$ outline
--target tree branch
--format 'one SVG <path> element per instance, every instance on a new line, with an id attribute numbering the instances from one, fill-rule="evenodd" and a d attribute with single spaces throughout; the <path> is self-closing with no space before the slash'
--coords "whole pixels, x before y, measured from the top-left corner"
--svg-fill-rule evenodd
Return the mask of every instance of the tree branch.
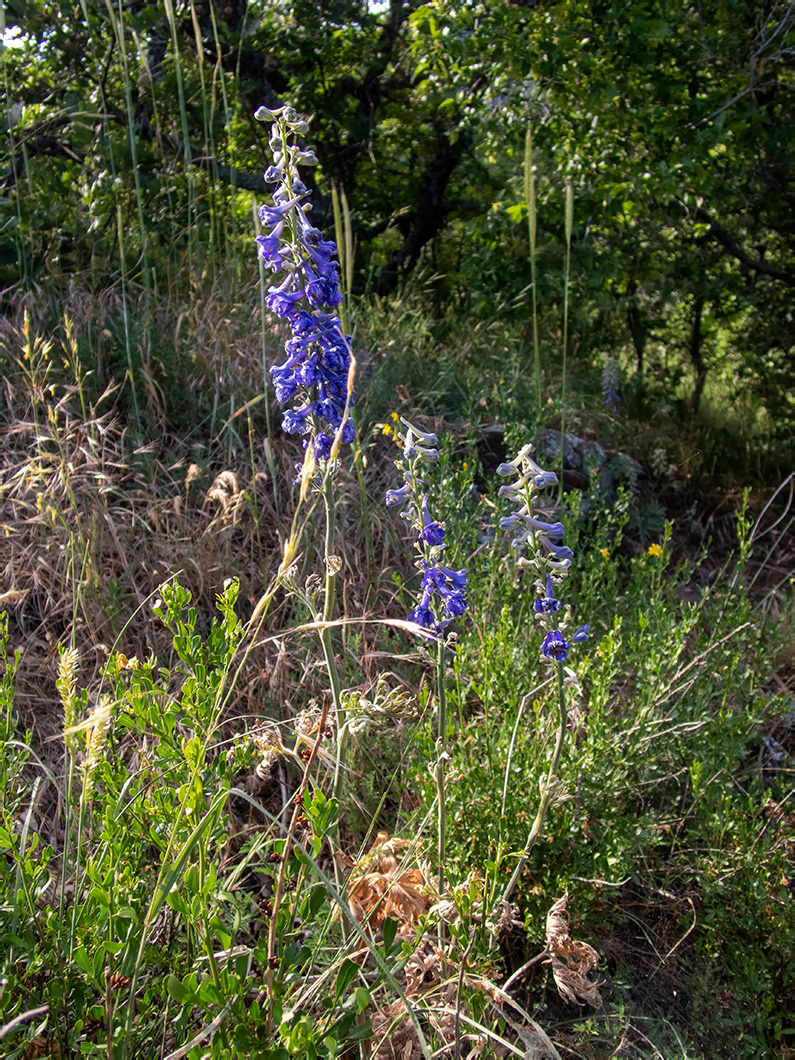
<path id="1" fill-rule="evenodd" d="M 427 168 L 424 179 L 417 195 L 413 211 L 404 218 L 405 223 L 401 227 L 404 232 L 404 238 L 400 247 L 391 255 L 378 280 L 378 288 L 381 293 L 390 292 L 397 284 L 401 272 L 415 264 L 423 247 L 433 239 L 443 227 L 445 218 L 444 197 L 450 178 L 470 144 L 470 136 L 461 133 L 455 143 L 451 143 L 446 131 L 438 124 L 436 128 L 436 150 Z"/>
<path id="2" fill-rule="evenodd" d="M 0 194 L 6 194 L 25 173 L 26 160 L 37 155 L 44 155 L 52 157 L 66 157 L 78 162 L 82 160 L 83 156 L 68 145 L 50 136 L 33 136 L 25 139 L 25 151 L 19 151 L 11 157 L 9 170 L 0 179 Z"/>
<path id="3" fill-rule="evenodd" d="M 709 233 L 729 254 L 746 267 L 760 274 L 765 275 L 791 286 L 795 286 L 795 273 L 779 269 L 767 264 L 763 259 L 750 257 L 739 242 L 702 207 L 697 207 L 693 216 L 698 220 L 709 225 Z"/>

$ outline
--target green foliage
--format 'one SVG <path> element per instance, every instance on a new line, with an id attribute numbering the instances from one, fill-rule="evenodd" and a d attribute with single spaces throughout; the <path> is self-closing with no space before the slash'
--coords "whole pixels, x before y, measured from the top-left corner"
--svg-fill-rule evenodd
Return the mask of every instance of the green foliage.
<path id="1" fill-rule="evenodd" d="M 634 913 L 622 887 L 653 907 L 671 901 L 677 938 L 689 941 L 676 959 L 680 986 L 690 1000 L 692 1044 L 710 1056 L 717 1040 L 744 1056 L 763 1055 L 786 1025 L 775 1021 L 776 997 L 785 992 L 795 923 L 781 889 L 788 877 L 786 832 L 771 826 L 770 808 L 786 795 L 786 778 L 758 772 L 760 721 L 771 711 L 765 674 L 780 646 L 775 625 L 754 612 L 744 590 L 748 542 L 740 541 L 740 558 L 715 582 L 722 588 L 688 591 L 699 579 L 699 565 L 670 565 L 669 524 L 658 556 L 655 548 L 622 555 L 624 515 L 619 510 L 578 522 L 576 507 L 568 517 L 566 539 L 577 553 L 581 575 L 565 588 L 577 621 L 590 620 L 593 646 L 575 666 L 586 693 L 578 700 L 572 692 L 574 743 L 567 748 L 560 777 L 567 794 L 551 811 L 548 836 L 532 853 L 520 885 L 530 955 L 543 944 L 543 923 L 551 895 L 567 890 L 583 921 L 592 924 L 592 942 L 619 955 L 609 972 L 620 977 L 609 995 L 616 999 L 623 963 L 633 966 L 632 952 L 608 940 L 621 937 Z M 542 635 L 533 628 L 532 589 L 516 572 L 511 557 L 488 553 L 470 568 L 471 595 L 483 603 L 462 641 L 456 668 L 467 679 L 452 686 L 450 709 L 460 717 L 468 738 L 454 742 L 450 772 L 457 777 L 448 794 L 449 840 L 462 877 L 471 865 L 495 865 L 498 849 L 520 850 L 530 827 L 554 739 L 555 689 L 539 650 Z M 662 985 L 646 1016 L 661 1016 L 676 997 Z M 420 763 L 427 747 L 416 758 L 416 780 L 423 781 Z M 654 947 L 654 920 L 648 922 L 649 945 Z M 533 688 L 535 692 L 526 707 L 519 699 Z M 424 777 L 426 800 L 432 795 L 431 781 Z M 714 996 L 728 998 L 716 1011 Z M 636 965 L 629 980 L 644 975 Z"/>
<path id="2" fill-rule="evenodd" d="M 168 356 L 159 348 L 154 303 L 163 294 L 191 298 L 207 278 L 251 272 L 250 195 L 262 196 L 266 132 L 251 119 L 258 105 L 285 101 L 314 116 L 312 135 L 321 163 L 313 196 L 318 223 L 330 229 L 331 181 L 344 190 L 356 233 L 358 289 L 391 293 L 417 263 L 439 276 L 432 297 L 489 320 L 495 307 L 518 326 L 526 321 L 532 257 L 540 312 L 540 353 L 548 377 L 559 351 L 559 304 L 564 294 L 564 258 L 571 255 L 570 347 L 593 361 L 607 352 L 626 357 L 645 416 L 656 383 L 677 391 L 685 414 L 699 410 L 709 377 L 728 389 L 727 400 L 748 402 L 758 422 L 748 450 L 767 449 L 773 462 L 781 459 L 794 415 L 788 378 L 793 339 L 791 313 L 793 219 L 787 189 L 792 168 L 791 70 L 793 15 L 786 5 L 764 13 L 754 4 L 656 4 L 551 4 L 452 5 L 446 0 L 379 9 L 346 1 L 319 7 L 272 4 L 178 7 L 81 5 L 68 20 L 49 2 L 38 0 L 9 10 L 2 59 L 7 98 L 4 195 L 0 201 L 0 269 L 7 283 L 85 275 L 97 289 L 117 274 L 145 297 L 141 334 L 119 344 L 125 369 L 139 376 Z M 533 184 L 525 187 L 521 163 L 527 128 L 532 130 Z M 566 240 L 565 187 L 573 187 L 573 239 Z M 536 222 L 532 249 L 525 222 L 531 185 Z"/>
<path id="3" fill-rule="evenodd" d="M 2 55 L 6 111 L 0 226 L 0 278 L 21 327 L 4 329 L 4 431 L 24 453 L 0 483 L 10 538 L 30 525 L 30 550 L 61 592 L 56 640 L 79 634 L 125 647 L 138 586 L 136 560 L 111 567 L 100 533 L 123 498 L 173 462 L 180 483 L 147 512 L 147 527 L 208 476 L 207 449 L 250 450 L 252 489 L 234 492 L 255 523 L 260 571 L 247 572 L 234 518 L 213 574 L 223 585 L 213 620 L 176 578 L 164 582 L 140 644 L 167 642 L 140 660 L 113 650 L 97 678 L 57 685 L 67 719 L 61 759 L 18 732 L 12 702 L 19 656 L 8 656 L 8 618 L 0 614 L 0 1032 L 11 1057 L 39 1050 L 122 1057 L 171 1052 L 196 1039 L 187 1056 L 336 1057 L 369 1054 L 394 1037 L 430 1057 L 470 1031 L 524 1053 L 526 1032 L 515 1031 L 520 988 L 559 1045 L 584 1056 L 766 1056 L 787 1046 L 794 943 L 787 751 L 770 734 L 778 714 L 786 715 L 784 577 L 763 597 L 753 586 L 771 557 L 754 560 L 750 515 L 739 512 L 737 556 L 688 548 L 696 508 L 680 473 L 770 476 L 791 461 L 792 219 L 786 179 L 792 167 L 792 11 L 749 4 L 472 4 L 305 4 L 71 5 L 32 0 L 9 6 Z M 469 608 L 445 679 L 426 646 L 371 618 L 374 600 L 405 616 L 416 596 L 417 571 L 394 555 L 402 536 L 382 512 L 384 449 L 357 452 L 358 508 L 325 479 L 326 542 L 293 495 L 291 442 L 272 434 L 260 377 L 281 338 L 251 324 L 265 289 L 240 282 L 251 270 L 250 206 L 263 194 L 264 131 L 251 120 L 259 103 L 290 102 L 311 113 L 320 167 L 310 178 L 318 225 L 328 227 L 331 180 L 344 192 L 347 266 L 368 298 L 349 313 L 356 338 L 359 424 L 414 410 L 460 421 L 426 484 L 447 533 L 445 562 L 469 569 Z M 578 558 L 565 600 L 592 638 L 571 657 L 564 753 L 549 777 L 560 707 L 531 605 L 534 593 L 505 540 L 479 425 L 499 422 L 511 446 L 559 423 L 615 447 L 604 465 L 583 463 L 591 484 L 565 496 L 566 540 Z M 572 939 L 590 939 L 603 955 L 605 1011 L 582 1015 L 555 995 L 546 964 L 530 963 L 505 1010 L 494 986 L 545 949 L 544 916 L 563 891 L 569 892 Z M 227 726 L 251 652 L 277 642 L 280 656 L 249 681 L 251 709 L 276 705 L 280 713 L 244 734 Z M 599 371 L 610 353 L 623 378 L 619 413 L 600 406 Z M 330 687 L 318 709 L 292 710 L 317 684 L 312 632 L 318 632 Z M 294 625 L 301 642 L 281 668 L 295 670 L 288 697 L 275 675 Z M 344 894 L 358 885 L 377 895 L 353 921 Z M 170 426 L 196 443 L 183 479 L 184 444 L 159 443 Z M 200 564 L 169 539 L 165 569 Z M 438 814 L 445 859 L 435 858 L 426 823 Z M 518 912 L 498 905 L 516 865 Z M 321 556 L 326 583 L 301 580 L 314 554 Z M 267 479 L 254 460 L 259 428 L 266 430 Z M 527 832 L 548 800 L 543 832 L 530 849 Z M 281 631 L 268 608 L 286 588 Z M 261 597 L 270 550 L 279 569 Z M 248 594 L 260 625 L 239 619 Z M 345 633 L 333 621 L 338 581 Z M 73 325 L 74 292 L 89 292 Z M 238 571 L 258 588 L 239 596 Z M 111 421 L 108 386 L 120 389 Z"/>

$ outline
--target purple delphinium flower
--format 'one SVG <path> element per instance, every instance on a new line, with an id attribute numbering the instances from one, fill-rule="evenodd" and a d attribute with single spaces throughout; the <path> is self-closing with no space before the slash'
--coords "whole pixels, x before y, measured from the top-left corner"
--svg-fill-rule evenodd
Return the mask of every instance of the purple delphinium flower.
<path id="1" fill-rule="evenodd" d="M 548 632 L 541 647 L 541 651 L 543 655 L 557 662 L 565 661 L 571 646 L 569 642 L 565 640 L 561 631 L 556 629 Z"/>
<path id="2" fill-rule="evenodd" d="M 609 405 L 613 413 L 617 413 L 619 400 L 619 390 L 621 382 L 620 366 L 614 357 L 606 354 L 601 380 L 603 399 L 602 405 Z"/>
<path id="3" fill-rule="evenodd" d="M 500 520 L 500 529 L 512 531 L 512 548 L 520 553 L 527 549 L 527 555 L 519 555 L 517 562 L 518 567 L 534 569 L 538 578 L 536 583 L 540 596 L 532 604 L 533 613 L 547 632 L 541 650 L 545 657 L 561 663 L 565 660 L 573 644 L 578 644 L 587 639 L 588 625 L 580 627 L 569 641 L 563 635 L 569 620 L 569 611 L 561 618 L 555 617 L 563 606 L 556 594 L 556 587 L 566 576 L 574 555 L 572 549 L 561 543 L 566 531 L 560 521 L 553 522 L 538 517 L 539 510 L 543 515 L 544 505 L 540 492 L 549 486 L 557 484 L 557 475 L 541 468 L 530 456 L 532 446 L 526 445 L 514 460 L 500 465 L 497 473 L 504 477 L 516 477 L 516 481 L 503 485 L 498 494 L 507 498 L 516 506 L 514 512 Z"/>
<path id="4" fill-rule="evenodd" d="M 386 505 L 390 507 L 398 506 L 405 501 L 409 494 L 411 484 L 407 483 L 401 487 L 393 490 L 388 490 L 386 494 Z"/>
<path id="5" fill-rule="evenodd" d="M 331 452 L 333 443 L 333 439 L 321 431 L 315 435 L 313 443 L 315 455 L 318 459 L 327 460 Z"/>
<path id="6" fill-rule="evenodd" d="M 409 613 L 407 619 L 439 634 L 452 620 L 466 613 L 467 603 L 463 590 L 466 584 L 466 571 L 447 573 L 447 568 L 439 566 L 427 566 L 421 583 L 423 591 L 420 604 Z"/>
<path id="7" fill-rule="evenodd" d="M 427 496 L 422 499 L 422 515 L 423 525 L 420 535 L 423 541 L 430 546 L 441 546 L 444 540 L 444 530 L 440 524 L 432 520 L 430 516 Z"/>
<path id="8" fill-rule="evenodd" d="M 421 465 L 438 462 L 437 441 L 436 435 L 423 431 L 404 420 L 406 435 L 400 435 L 401 454 L 395 465 L 403 472 L 404 486 L 386 492 L 386 505 L 397 507 L 410 498 L 412 504 L 402 514 L 413 526 L 419 535 L 416 544 L 419 555 L 418 565 L 423 572 L 420 603 L 408 614 L 408 620 L 436 634 L 440 634 L 453 620 L 462 616 L 468 607 L 465 592 L 468 580 L 467 570 L 453 570 L 440 562 L 445 549 L 445 532 L 443 526 L 432 518 L 428 498 L 424 491 L 426 483 L 420 476 Z"/>
<path id="9" fill-rule="evenodd" d="M 308 432 L 310 428 L 306 421 L 308 416 L 313 412 L 315 406 L 314 402 L 299 409 L 288 409 L 285 413 L 283 419 L 283 429 L 288 433 L 297 433 L 302 434 Z"/>
<path id="10" fill-rule="evenodd" d="M 467 583 L 467 574 L 464 570 L 456 572 L 450 571 L 442 565 L 438 564 L 433 566 L 426 566 L 422 582 L 424 592 L 430 591 L 439 598 L 442 607 L 445 613 L 437 628 L 441 628 L 454 618 L 459 617 L 465 612 L 467 605 L 465 596 L 463 591 Z"/>
<path id="11" fill-rule="evenodd" d="M 292 335 L 285 345 L 286 361 L 270 368 L 277 398 L 282 405 L 298 395 L 304 406 L 284 411 L 283 428 L 289 433 L 309 433 L 317 459 L 329 460 L 338 431 L 342 442 L 349 443 L 356 437 L 352 415 L 353 393 L 349 386 L 350 338 L 342 333 L 340 320 L 330 312 L 341 302 L 336 246 L 308 221 L 308 191 L 298 175 L 298 164 L 317 165 L 317 158 L 291 141 L 308 133 L 308 127 L 289 106 L 272 112 L 261 107 L 256 114 L 262 121 L 274 121 L 269 142 L 274 160 L 265 172 L 265 180 L 275 186 L 272 206 L 260 206 L 259 217 L 267 231 L 256 238 L 259 257 L 271 271 L 287 273 L 279 284 L 270 287 L 264 299 L 270 310 L 287 321 Z"/>
<path id="12" fill-rule="evenodd" d="M 533 610 L 538 614 L 545 614 L 554 613 L 558 611 L 562 605 L 560 600 L 555 598 L 553 585 L 551 575 L 547 575 L 546 594 L 533 602 Z"/>
<path id="13" fill-rule="evenodd" d="M 432 589 L 426 588 L 423 594 L 419 605 L 412 610 L 407 616 L 408 620 L 428 629 L 434 628 L 436 620 L 434 613 L 429 607 L 432 595 Z"/>

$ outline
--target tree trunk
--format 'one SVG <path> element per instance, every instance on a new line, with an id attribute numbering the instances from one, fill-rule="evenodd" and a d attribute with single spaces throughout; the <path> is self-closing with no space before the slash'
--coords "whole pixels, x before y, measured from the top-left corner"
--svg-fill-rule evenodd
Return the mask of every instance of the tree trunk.
<path id="1" fill-rule="evenodd" d="M 451 143 L 447 133 L 440 124 L 436 128 L 436 149 L 433 157 L 430 161 L 415 201 L 415 208 L 407 220 L 402 244 L 391 256 L 378 277 L 377 286 L 379 293 L 388 293 L 395 288 L 403 271 L 411 268 L 416 262 L 423 247 L 433 239 L 443 228 L 446 214 L 444 199 L 448 183 L 470 142 L 469 136 L 460 133 L 455 143 Z"/>
<path id="2" fill-rule="evenodd" d="M 696 296 L 689 349 L 690 359 L 695 372 L 694 386 L 691 398 L 691 407 L 693 415 L 698 414 L 706 377 L 706 369 L 703 358 L 702 349 L 702 321 L 705 298 L 703 288 Z"/>
<path id="3" fill-rule="evenodd" d="M 631 278 L 628 282 L 626 291 L 627 303 L 627 324 L 629 329 L 636 355 L 636 374 L 641 384 L 643 379 L 645 346 L 648 332 L 637 304 L 637 285 L 635 279 Z"/>

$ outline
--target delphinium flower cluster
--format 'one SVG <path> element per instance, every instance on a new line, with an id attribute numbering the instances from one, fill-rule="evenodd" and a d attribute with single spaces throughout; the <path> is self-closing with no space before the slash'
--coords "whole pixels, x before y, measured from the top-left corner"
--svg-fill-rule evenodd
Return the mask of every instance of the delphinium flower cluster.
<path id="1" fill-rule="evenodd" d="M 442 562 L 446 546 L 444 526 L 432 517 L 426 490 L 427 484 L 422 476 L 424 465 L 435 464 L 439 460 L 437 435 L 420 430 L 401 417 L 406 432 L 397 434 L 402 453 L 396 463 L 403 476 L 403 485 L 386 493 L 387 506 L 398 506 L 409 500 L 409 506 L 401 514 L 418 532 L 416 547 L 418 554 L 417 565 L 422 573 L 420 601 L 408 615 L 408 620 L 427 630 L 426 639 L 437 638 L 436 689 L 438 703 L 437 718 L 436 763 L 433 770 L 437 792 L 438 848 L 438 892 L 441 897 L 445 890 L 446 804 L 445 766 L 447 761 L 446 655 L 450 640 L 443 634 L 448 625 L 463 615 L 467 608 L 465 592 L 468 581 L 467 570 L 452 570 Z"/>
<path id="2" fill-rule="evenodd" d="M 557 588 L 567 575 L 574 555 L 571 549 L 563 544 L 564 528 L 561 522 L 553 522 L 545 512 L 543 490 L 558 483 L 557 474 L 542 469 L 531 457 L 532 446 L 527 444 L 514 459 L 497 467 L 499 475 L 516 480 L 501 487 L 499 493 L 514 504 L 514 512 L 501 520 L 501 528 L 513 531 L 512 547 L 519 553 L 518 565 L 535 571 L 538 594 L 532 605 L 535 616 L 546 631 L 540 654 L 555 665 L 558 690 L 558 730 L 546 775 L 542 783 L 538 809 L 523 850 L 502 895 L 502 901 L 507 902 L 525 866 L 530 850 L 543 829 L 547 813 L 561 789 L 557 775 L 568 724 L 566 684 L 577 684 L 575 675 L 563 665 L 573 646 L 587 640 L 589 625 L 580 626 L 567 640 L 566 631 L 571 620 L 570 607 L 564 607 L 557 595 Z"/>
<path id="3" fill-rule="evenodd" d="M 263 106 L 255 114 L 260 121 L 273 121 L 269 143 L 274 159 L 264 174 L 266 182 L 276 185 L 272 206 L 260 206 L 259 215 L 266 232 L 256 237 L 259 257 L 274 273 L 284 273 L 282 282 L 270 286 L 264 300 L 270 309 L 288 322 L 291 334 L 285 345 L 286 361 L 270 368 L 276 394 L 281 404 L 293 403 L 284 413 L 282 425 L 287 433 L 305 435 L 305 447 L 312 443 L 316 458 L 327 461 L 341 444 L 354 441 L 350 337 L 343 334 L 340 320 L 332 311 L 341 303 L 336 243 L 326 239 L 309 220 L 308 190 L 299 177 L 298 165 L 316 166 L 317 157 L 294 141 L 308 133 L 308 126 L 290 106 L 271 111 Z"/>
<path id="4" fill-rule="evenodd" d="M 401 446 L 401 457 L 395 462 L 404 479 L 403 485 L 386 493 L 387 506 L 398 506 L 407 501 L 411 502 L 401 515 L 419 531 L 416 547 L 419 554 L 416 566 L 422 571 L 421 599 L 408 616 L 409 621 L 440 635 L 452 621 L 465 613 L 467 606 L 465 591 L 468 579 L 466 570 L 452 570 L 441 562 L 446 547 L 444 527 L 432 517 L 425 489 L 427 484 L 422 477 L 423 465 L 436 463 L 439 457 L 437 449 L 438 441 L 436 435 L 421 430 L 400 418 L 407 431 L 398 435 Z"/>
<path id="5" fill-rule="evenodd" d="M 498 474 L 504 477 L 516 477 L 515 481 L 500 488 L 499 495 L 508 498 L 515 506 L 514 512 L 501 520 L 501 528 L 513 531 L 512 546 L 519 554 L 518 566 L 532 569 L 537 575 L 536 587 L 540 596 L 532 603 L 535 615 L 547 632 L 541 647 L 542 655 L 555 662 L 563 662 L 574 644 L 587 640 L 589 625 L 582 626 L 567 640 L 564 634 L 571 620 L 570 608 L 566 606 L 561 617 L 557 617 L 563 606 L 556 594 L 557 587 L 567 575 L 574 553 L 563 544 L 564 530 L 561 522 L 551 522 L 544 514 L 543 490 L 558 483 L 557 475 L 541 468 L 531 457 L 532 445 L 528 444 L 519 452 L 515 459 L 498 467 Z"/>
<path id="6" fill-rule="evenodd" d="M 619 393 L 621 378 L 620 367 L 617 360 L 610 355 L 606 355 L 601 380 L 603 399 L 602 404 L 610 407 L 613 413 L 617 412 L 620 398 Z"/>

